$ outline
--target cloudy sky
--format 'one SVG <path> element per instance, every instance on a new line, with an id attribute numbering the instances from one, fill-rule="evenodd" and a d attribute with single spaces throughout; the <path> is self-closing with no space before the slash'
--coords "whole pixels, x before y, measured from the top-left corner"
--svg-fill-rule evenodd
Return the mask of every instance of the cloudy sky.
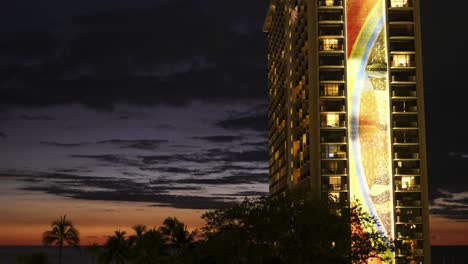
<path id="1" fill-rule="evenodd" d="M 159 225 L 164 217 L 174 215 L 194 228 L 202 224 L 198 216 L 206 210 L 229 205 L 246 196 L 267 195 L 267 119 L 266 38 L 261 29 L 268 4 L 267 0 L 239 0 L 232 3 L 216 0 L 42 0 L 7 0 L 0 4 L 0 213 L 1 244 L 37 243 L 41 232 L 51 220 L 64 213 L 69 214 L 81 228 L 85 241 L 98 240 L 118 228 L 127 229 L 134 224 Z M 468 143 L 463 126 L 466 102 L 460 81 L 466 56 L 451 38 L 463 23 L 461 11 L 423 0 L 422 17 L 426 119 L 432 240 L 433 244 L 468 244 Z M 443 19 L 439 12 L 451 16 Z"/>

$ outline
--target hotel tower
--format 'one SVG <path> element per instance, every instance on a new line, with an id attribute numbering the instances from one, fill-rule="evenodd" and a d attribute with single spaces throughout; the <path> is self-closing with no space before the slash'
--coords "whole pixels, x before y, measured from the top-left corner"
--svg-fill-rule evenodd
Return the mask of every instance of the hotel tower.
<path id="1" fill-rule="evenodd" d="M 263 30 L 267 33 L 268 44 L 269 114 L 269 181 L 270 195 L 275 195 L 287 189 L 307 187 L 314 193 L 325 197 L 330 195 L 336 199 L 348 203 L 358 199 L 367 211 L 378 219 L 381 224 L 375 227 L 399 243 L 407 245 L 418 263 L 430 263 L 430 245 L 428 223 L 428 205 L 424 110 L 419 0 L 271 0 Z M 396 263 L 403 263 L 401 253 L 398 249 L 395 253 Z"/>

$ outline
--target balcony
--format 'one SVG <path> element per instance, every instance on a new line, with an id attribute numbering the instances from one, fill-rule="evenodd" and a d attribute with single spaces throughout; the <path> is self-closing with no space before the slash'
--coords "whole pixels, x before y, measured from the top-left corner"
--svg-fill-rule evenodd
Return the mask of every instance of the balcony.
<path id="1" fill-rule="evenodd" d="M 411 217 L 407 216 L 403 216 L 397 215 L 396 218 L 396 222 L 399 223 L 421 223 L 422 221 L 422 217 L 420 216 L 413 216 Z"/>
<path id="2" fill-rule="evenodd" d="M 416 82 L 416 76 L 412 75 L 405 75 L 401 74 L 399 75 L 392 75 L 391 78 L 391 83 L 394 84 L 399 84 L 397 83 L 404 84 L 412 84 Z"/>
<path id="3" fill-rule="evenodd" d="M 400 89 L 392 91 L 392 99 L 416 99 L 416 91 L 411 88 L 407 89 Z"/>
<path id="4" fill-rule="evenodd" d="M 328 38 L 332 37 L 334 38 L 338 38 L 342 39 L 344 37 L 343 30 L 341 25 L 321 25 L 319 30 L 319 34 L 320 38 Z"/>
<path id="5" fill-rule="evenodd" d="M 420 169 L 418 168 L 395 168 L 395 172 L 396 176 L 399 175 L 416 175 L 414 176 L 420 175 Z"/>
<path id="6" fill-rule="evenodd" d="M 414 121 L 393 121 L 393 128 L 396 129 L 418 129 L 418 122 Z"/>
<path id="7" fill-rule="evenodd" d="M 320 142 L 326 144 L 343 144 L 347 143 L 346 131 L 343 129 L 339 130 L 321 130 L 320 135 Z"/>
<path id="8" fill-rule="evenodd" d="M 343 99 L 345 96 L 344 90 L 338 88 L 338 86 L 336 83 L 336 89 L 327 89 L 327 87 L 324 88 L 320 90 L 320 97 L 326 99 Z"/>
<path id="9" fill-rule="evenodd" d="M 403 208 L 410 208 L 414 207 L 418 208 L 422 206 L 422 204 L 420 200 L 396 200 L 396 207 Z"/>
<path id="10" fill-rule="evenodd" d="M 400 184 L 396 184 L 395 187 L 395 191 L 410 191 L 408 192 L 415 191 L 421 191 L 421 185 L 412 185 Z"/>
<path id="11" fill-rule="evenodd" d="M 321 155 L 321 159 L 324 160 L 333 160 L 342 159 L 346 159 L 346 152 L 342 151 L 339 151 L 335 152 L 322 152 Z"/>
<path id="12" fill-rule="evenodd" d="M 417 131 L 397 131 L 394 133 L 393 142 L 395 144 L 404 144 L 419 143 L 419 139 Z"/>
<path id="13" fill-rule="evenodd" d="M 319 15 L 319 24 L 343 24 L 343 16 L 341 13 L 331 12 L 324 12 Z"/>
<path id="14" fill-rule="evenodd" d="M 348 189 L 347 184 L 322 184 L 322 191 L 332 191 L 336 192 L 343 191 L 347 191 Z"/>
<path id="15" fill-rule="evenodd" d="M 395 152 L 394 155 L 395 160 L 418 160 L 419 158 L 419 153 L 411 153 L 399 152 Z"/>

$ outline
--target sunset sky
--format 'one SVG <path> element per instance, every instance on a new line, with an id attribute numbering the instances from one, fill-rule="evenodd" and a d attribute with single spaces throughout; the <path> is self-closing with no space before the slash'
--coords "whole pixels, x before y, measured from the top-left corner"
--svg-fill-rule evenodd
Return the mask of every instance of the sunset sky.
<path id="1" fill-rule="evenodd" d="M 239 0 L 232 2 L 216 0 L 41 0 L 17 0 L 0 2 L 0 235 L 0 245 L 39 244 L 41 234 L 55 218 L 66 213 L 81 232 L 83 243 L 101 242 L 116 229 L 130 231 L 131 226 L 137 224 L 160 225 L 166 216 L 175 216 L 191 228 L 203 226 L 200 216 L 205 210 L 231 205 L 246 196 L 268 195 L 267 134 L 267 78 L 266 36 L 261 30 L 268 4 L 268 0 Z M 432 1 L 421 1 L 429 186 L 431 210 L 430 226 L 433 245 L 468 245 L 468 140 L 463 129 L 467 113 L 463 77 L 467 55 L 455 45 L 453 37 L 464 23 L 462 11 Z"/>

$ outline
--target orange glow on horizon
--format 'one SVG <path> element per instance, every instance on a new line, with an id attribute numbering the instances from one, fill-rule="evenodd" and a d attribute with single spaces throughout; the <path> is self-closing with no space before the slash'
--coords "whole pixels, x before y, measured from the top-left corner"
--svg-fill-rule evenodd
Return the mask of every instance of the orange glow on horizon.
<path id="1" fill-rule="evenodd" d="M 126 231 L 127 236 L 133 234 L 132 225 L 141 224 L 151 227 L 159 227 L 166 217 L 175 217 L 180 221 L 186 224 L 189 230 L 202 227 L 204 222 L 200 217 L 207 210 L 183 209 L 178 209 L 166 207 L 158 207 L 150 203 L 95 201 L 91 201 L 60 197 L 48 194 L 30 192 L 21 194 L 21 197 L 12 195 L 1 197 L 0 217 L 0 245 L 40 245 L 42 233 L 50 228 L 50 223 L 65 213 L 80 233 L 81 245 L 87 245 L 93 243 L 102 243 L 117 230 Z"/>

